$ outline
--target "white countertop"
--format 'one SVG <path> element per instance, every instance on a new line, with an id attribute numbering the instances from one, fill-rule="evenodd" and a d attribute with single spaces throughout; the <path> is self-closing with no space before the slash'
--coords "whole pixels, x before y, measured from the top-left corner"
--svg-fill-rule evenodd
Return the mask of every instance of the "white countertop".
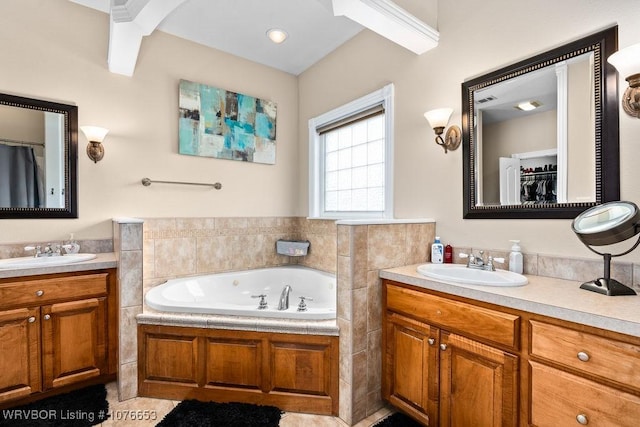
<path id="1" fill-rule="evenodd" d="M 14 269 L 0 269 L 0 278 L 8 278 L 29 276 L 45 274 L 50 274 L 72 272 L 84 271 L 111 268 L 115 268 L 117 265 L 115 253 L 98 253 L 94 259 L 86 261 L 67 264 L 54 266 Z"/>
<path id="2" fill-rule="evenodd" d="M 419 274 L 416 269 L 419 264 L 380 270 L 380 277 L 428 289 L 542 315 L 630 335 L 640 337 L 640 295 L 630 296 L 607 296 L 578 288 L 581 282 L 538 276 L 526 275 L 529 281 L 528 285 L 517 287 L 501 287 L 470 285 L 435 280 Z"/>

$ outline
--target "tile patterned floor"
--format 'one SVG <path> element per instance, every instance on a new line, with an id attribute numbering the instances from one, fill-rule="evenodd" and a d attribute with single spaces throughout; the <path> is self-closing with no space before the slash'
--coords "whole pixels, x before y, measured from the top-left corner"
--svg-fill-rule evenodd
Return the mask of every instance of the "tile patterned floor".
<path id="1" fill-rule="evenodd" d="M 99 425 L 105 427 L 153 427 L 180 402 L 178 401 L 139 397 L 118 403 L 116 382 L 107 384 L 107 399 L 109 403 L 109 411 L 111 418 Z M 287 412 L 281 417 L 280 427 L 348 427 L 347 423 L 336 417 Z M 389 408 L 384 408 L 358 423 L 353 427 L 369 427 L 392 412 Z M 142 419 L 130 419 L 134 416 Z"/>

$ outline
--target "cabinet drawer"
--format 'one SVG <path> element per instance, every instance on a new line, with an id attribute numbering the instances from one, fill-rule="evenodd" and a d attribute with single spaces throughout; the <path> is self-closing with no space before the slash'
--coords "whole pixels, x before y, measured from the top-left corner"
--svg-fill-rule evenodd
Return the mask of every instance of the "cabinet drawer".
<path id="1" fill-rule="evenodd" d="M 640 418 L 640 398 L 636 396 L 623 392 L 547 366 L 531 362 L 532 380 L 531 421 L 534 426 L 545 427 L 591 425 L 603 427 L 636 427 Z"/>
<path id="2" fill-rule="evenodd" d="M 536 321 L 531 321 L 531 355 L 578 370 L 585 373 L 602 377 L 640 390 L 640 346 L 614 340 L 587 333 Z"/>
<path id="3" fill-rule="evenodd" d="M 12 282 L 0 285 L 0 310 L 12 306 L 39 305 L 53 301 L 65 299 L 73 299 L 91 296 L 102 296 L 107 294 L 107 273 L 94 274 L 44 279 L 28 280 Z"/>
<path id="4" fill-rule="evenodd" d="M 459 332 L 465 335 L 470 335 L 513 348 L 518 348 L 519 317 L 493 310 L 487 309 L 462 302 L 451 300 L 422 292 L 393 285 L 387 285 L 387 308 L 419 319 L 427 323 L 433 323 L 444 327 L 448 330 Z"/>

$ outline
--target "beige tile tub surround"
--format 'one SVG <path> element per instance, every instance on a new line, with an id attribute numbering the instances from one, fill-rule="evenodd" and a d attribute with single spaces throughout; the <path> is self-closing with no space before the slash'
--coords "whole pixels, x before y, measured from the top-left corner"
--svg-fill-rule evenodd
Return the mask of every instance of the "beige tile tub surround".
<path id="1" fill-rule="evenodd" d="M 335 257 L 336 237 L 334 221 L 312 221 L 296 217 L 230 217 L 228 218 L 147 218 L 144 222 L 144 287 L 148 289 L 171 278 L 268 267 L 293 264 L 300 264 L 335 274 Z M 292 257 L 276 254 L 275 247 L 277 239 L 311 240 L 310 253 L 305 257 Z"/>
<path id="2" fill-rule="evenodd" d="M 381 305 L 382 297 L 378 270 L 391 267 L 424 262 L 428 260 L 429 248 L 435 237 L 435 223 L 363 224 L 339 224 L 337 228 L 338 325 L 340 329 L 340 394 L 339 417 L 350 425 L 354 424 L 373 414 L 384 406 L 381 397 Z"/>
<path id="3" fill-rule="evenodd" d="M 113 219 L 113 238 L 114 250 L 118 266 L 119 314 L 119 340 L 118 379 L 117 383 L 118 395 L 121 401 L 137 397 L 137 339 L 136 316 L 142 312 L 143 288 L 143 221 L 139 219 L 129 218 Z"/>

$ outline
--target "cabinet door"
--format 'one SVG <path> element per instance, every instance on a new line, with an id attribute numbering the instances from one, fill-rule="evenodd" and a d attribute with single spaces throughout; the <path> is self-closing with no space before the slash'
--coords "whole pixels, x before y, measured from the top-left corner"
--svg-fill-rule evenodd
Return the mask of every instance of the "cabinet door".
<path id="1" fill-rule="evenodd" d="M 438 360 L 437 356 L 438 334 L 438 329 L 394 313 L 389 313 L 387 317 L 383 385 L 383 396 L 393 405 L 397 406 L 423 423 L 434 426 L 438 426 Z"/>
<path id="2" fill-rule="evenodd" d="M 98 376 L 106 371 L 106 335 L 107 329 L 106 298 L 91 298 L 82 300 L 42 306 L 42 339 L 44 382 L 45 389 L 63 386 Z"/>
<path id="3" fill-rule="evenodd" d="M 440 339 L 440 379 L 441 383 L 440 398 L 440 426 L 504 427 L 517 425 L 517 405 L 518 357 L 455 334 L 442 332 Z"/>
<path id="4" fill-rule="evenodd" d="M 27 396 L 34 392 L 40 391 L 40 377 L 39 338 L 39 309 L 23 308 L 0 312 L 0 402 L 11 400 Z"/>

